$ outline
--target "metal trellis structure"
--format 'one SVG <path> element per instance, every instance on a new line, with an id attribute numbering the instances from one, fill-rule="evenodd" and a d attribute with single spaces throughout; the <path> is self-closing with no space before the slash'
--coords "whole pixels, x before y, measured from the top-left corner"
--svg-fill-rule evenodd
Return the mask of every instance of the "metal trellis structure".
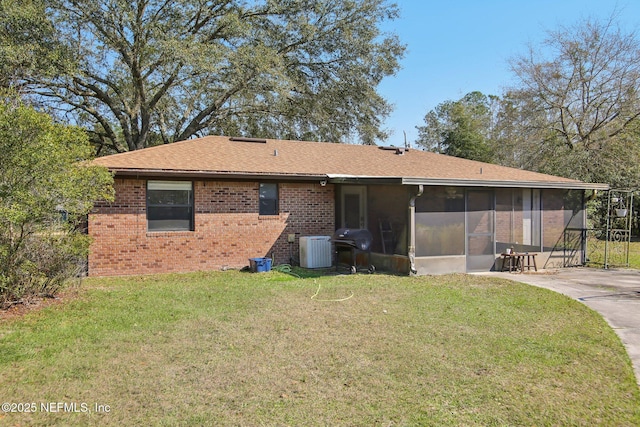
<path id="1" fill-rule="evenodd" d="M 633 214 L 633 192 L 629 190 L 610 190 L 608 195 L 607 218 L 607 231 L 604 252 L 605 250 L 604 260 L 605 258 L 604 268 L 619 266 L 629 267 L 629 252 L 631 237 L 631 230 Z"/>
<path id="2" fill-rule="evenodd" d="M 600 265 L 604 268 L 621 267 L 629 267 L 629 254 L 634 214 L 633 210 L 634 190 L 610 189 L 599 198 L 599 202 L 590 214 L 589 227 L 586 231 L 586 261 L 592 265 Z"/>

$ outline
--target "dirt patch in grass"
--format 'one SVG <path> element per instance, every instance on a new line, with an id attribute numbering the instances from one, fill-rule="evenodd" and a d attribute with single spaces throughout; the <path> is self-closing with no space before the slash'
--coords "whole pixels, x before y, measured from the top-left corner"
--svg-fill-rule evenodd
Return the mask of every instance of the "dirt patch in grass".
<path id="1" fill-rule="evenodd" d="M 0 309 L 0 321 L 6 321 L 24 317 L 25 315 L 36 312 L 50 306 L 61 304 L 77 297 L 79 291 L 68 291 L 59 293 L 54 297 L 35 297 L 26 302 L 16 303 L 5 309 Z"/>

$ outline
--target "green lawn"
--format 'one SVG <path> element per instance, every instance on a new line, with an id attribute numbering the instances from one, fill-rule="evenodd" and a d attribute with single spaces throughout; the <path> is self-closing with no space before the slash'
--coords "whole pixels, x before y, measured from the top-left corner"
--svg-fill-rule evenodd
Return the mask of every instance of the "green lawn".
<path id="1" fill-rule="evenodd" d="M 301 279 L 277 272 L 257 274 L 229 272 L 86 280 L 77 298 L 15 320 L 0 322 L 0 401 L 36 405 L 32 413 L 0 413 L 0 425 L 158 425 L 163 426 L 200 425 L 311 425 L 386 426 L 417 425 L 583 425 L 640 426 L 640 393 L 628 358 L 618 337 L 595 312 L 568 298 L 543 289 L 494 278 L 464 275 L 413 278 L 382 275 L 331 276 Z"/>
<path id="2" fill-rule="evenodd" d="M 629 254 L 629 268 L 640 269 L 640 241 L 634 241 L 630 243 Z"/>
<path id="3" fill-rule="evenodd" d="M 609 242 L 608 248 L 609 254 L 609 266 L 616 267 L 623 266 L 627 263 L 626 252 L 627 242 Z M 602 266 L 604 262 L 605 243 L 604 240 L 590 239 L 587 244 L 588 245 L 587 252 L 590 261 L 590 265 L 597 267 Z M 640 269 L 640 241 L 634 240 L 629 243 L 629 254 L 628 258 L 629 268 Z"/>

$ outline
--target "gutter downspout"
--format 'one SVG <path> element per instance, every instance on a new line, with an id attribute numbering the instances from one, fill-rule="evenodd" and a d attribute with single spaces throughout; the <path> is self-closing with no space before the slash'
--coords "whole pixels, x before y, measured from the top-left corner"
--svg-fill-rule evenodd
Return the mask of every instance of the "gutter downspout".
<path id="1" fill-rule="evenodd" d="M 416 199 L 422 195 L 424 190 L 424 186 L 421 184 L 418 185 L 418 192 L 413 196 L 411 198 L 409 202 L 409 241 L 408 252 L 410 264 L 410 275 L 416 275 L 417 271 L 415 263 L 415 247 L 416 243 L 415 226 L 415 203 Z"/>

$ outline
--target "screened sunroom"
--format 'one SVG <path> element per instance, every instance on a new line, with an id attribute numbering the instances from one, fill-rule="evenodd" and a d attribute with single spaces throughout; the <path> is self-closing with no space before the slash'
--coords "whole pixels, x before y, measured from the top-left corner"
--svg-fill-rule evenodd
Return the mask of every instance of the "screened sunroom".
<path id="1" fill-rule="evenodd" d="M 430 274 L 489 271 L 501 268 L 501 254 L 508 250 L 520 253 L 535 253 L 540 269 L 579 263 L 584 257 L 583 243 L 567 237 L 586 228 L 586 217 L 584 208 L 585 194 L 593 191 L 585 188 L 576 189 L 435 185 L 414 185 L 364 184 L 362 179 L 359 184 L 338 185 L 336 192 L 336 227 L 367 228 L 373 236 L 374 260 L 384 268 L 407 273 Z"/>
<path id="2" fill-rule="evenodd" d="M 448 272 L 466 272 L 489 271 L 500 267 L 500 255 L 509 249 L 518 252 L 538 253 L 538 264 L 544 267 L 565 265 L 567 256 L 580 256 L 573 245 L 568 252 L 566 234 L 568 230 L 585 228 L 584 189 L 501 188 L 440 186 L 425 186 L 421 196 L 415 199 L 415 262 L 417 274 L 434 274 Z"/>

